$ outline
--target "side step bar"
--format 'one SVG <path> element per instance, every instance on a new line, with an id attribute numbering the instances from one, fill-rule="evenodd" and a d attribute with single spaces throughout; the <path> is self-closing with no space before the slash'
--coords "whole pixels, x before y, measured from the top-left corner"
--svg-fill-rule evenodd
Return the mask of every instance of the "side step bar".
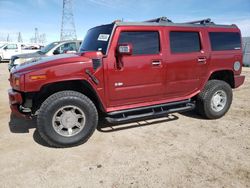
<path id="1" fill-rule="evenodd" d="M 173 102 L 169 103 L 151 106 L 137 108 L 133 109 L 118 111 L 107 113 L 108 117 L 104 118 L 110 123 L 124 123 L 132 121 L 155 118 L 161 117 L 171 113 L 179 112 L 183 112 L 191 110 L 195 108 L 195 104 L 189 100 L 185 100 L 183 101 Z"/>

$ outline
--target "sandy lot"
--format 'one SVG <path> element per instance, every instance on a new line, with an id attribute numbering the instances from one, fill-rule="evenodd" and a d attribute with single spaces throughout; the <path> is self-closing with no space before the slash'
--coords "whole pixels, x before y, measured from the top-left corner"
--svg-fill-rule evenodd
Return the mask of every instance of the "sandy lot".
<path id="1" fill-rule="evenodd" d="M 183 114 L 174 114 L 169 117 L 98 129 L 86 144 L 77 147 L 65 149 L 55 149 L 46 146 L 37 133 L 35 122 L 11 117 L 8 104 L 7 89 L 9 89 L 7 64 L 0 64 L 0 187 L 74 187 L 78 188 L 108 187 L 114 188 L 123 187 L 200 187 L 204 188 L 215 187 L 235 188 L 250 187 L 250 83 L 250 69 L 244 69 L 243 74 L 247 75 L 245 85 L 234 91 L 234 99 L 230 110 L 226 116 L 218 120 L 204 120 L 191 112 Z"/>

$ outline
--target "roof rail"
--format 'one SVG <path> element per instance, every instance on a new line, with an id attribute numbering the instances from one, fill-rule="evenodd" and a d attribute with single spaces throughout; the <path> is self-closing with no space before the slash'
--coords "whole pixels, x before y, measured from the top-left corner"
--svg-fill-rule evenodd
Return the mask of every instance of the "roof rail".
<path id="1" fill-rule="evenodd" d="M 163 22 L 173 22 L 166 17 L 159 17 L 159 18 L 148 20 L 143 22 L 154 22 L 158 23 Z"/>
<path id="2" fill-rule="evenodd" d="M 185 24 L 214 24 L 214 22 L 212 22 L 210 18 L 208 18 L 206 19 L 198 20 L 189 22 L 185 22 Z"/>

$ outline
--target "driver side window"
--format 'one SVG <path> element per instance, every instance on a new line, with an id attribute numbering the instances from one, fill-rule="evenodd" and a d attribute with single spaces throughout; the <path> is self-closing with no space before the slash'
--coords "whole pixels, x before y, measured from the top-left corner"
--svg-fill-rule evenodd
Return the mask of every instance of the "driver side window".
<path id="1" fill-rule="evenodd" d="M 156 31 L 128 31 L 120 33 L 119 42 L 117 43 L 121 44 L 125 43 L 132 44 L 133 48 L 133 55 L 140 55 L 155 54 L 159 54 L 160 52 L 160 46 L 159 33 Z"/>

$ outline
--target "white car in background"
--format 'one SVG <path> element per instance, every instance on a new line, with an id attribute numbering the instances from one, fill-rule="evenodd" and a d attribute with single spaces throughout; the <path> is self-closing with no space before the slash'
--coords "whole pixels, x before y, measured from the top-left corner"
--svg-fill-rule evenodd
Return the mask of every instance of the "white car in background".
<path id="1" fill-rule="evenodd" d="M 28 46 L 27 45 L 20 43 L 7 43 L 3 44 L 0 44 L 0 62 L 2 61 L 6 61 L 10 60 L 12 56 L 18 54 L 34 52 L 38 51 L 38 47 L 37 49 L 24 49 Z"/>
<path id="2" fill-rule="evenodd" d="M 11 68 L 31 60 L 34 58 L 40 58 L 48 56 L 56 55 L 66 53 L 74 53 L 78 52 L 79 49 L 82 41 L 78 40 L 70 40 L 66 41 L 61 41 L 53 42 L 49 44 L 40 50 L 34 53 L 27 53 L 23 54 L 13 55 L 10 60 L 8 69 L 11 70 Z"/>

